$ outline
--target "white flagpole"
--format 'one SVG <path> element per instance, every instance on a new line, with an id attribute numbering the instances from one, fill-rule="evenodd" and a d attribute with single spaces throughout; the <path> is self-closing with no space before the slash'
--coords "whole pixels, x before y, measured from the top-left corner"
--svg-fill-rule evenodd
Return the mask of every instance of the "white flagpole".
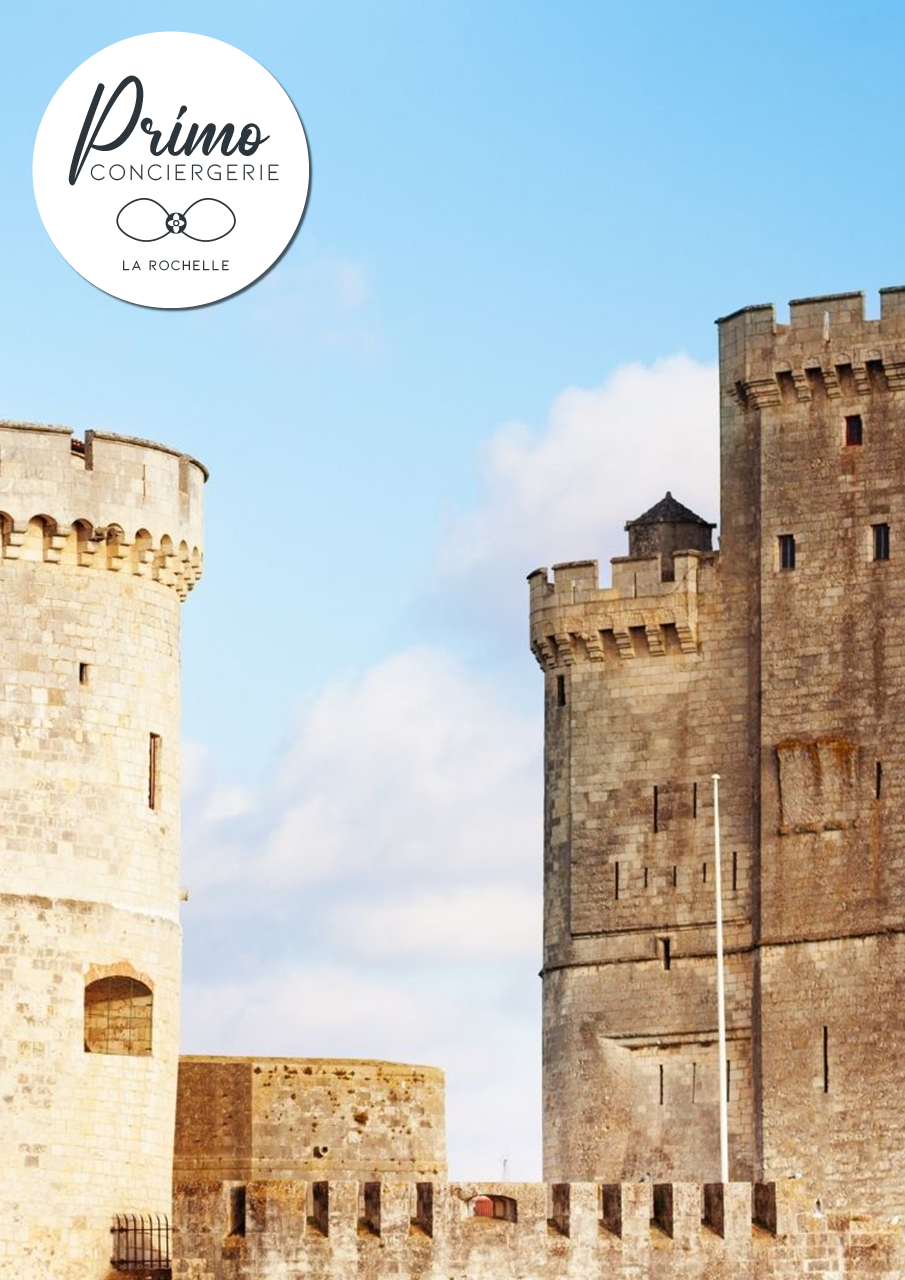
<path id="1" fill-rule="evenodd" d="M 729 1182 L 728 1165 L 728 1114 L 725 1004 L 723 953 L 721 853 L 719 807 L 719 787 L 720 775 L 713 774 L 714 821 L 714 847 L 715 859 L 714 872 L 716 915 L 716 946 L 718 1025 L 718 1071 L 720 1150 L 720 1181 L 725 1183 Z"/>

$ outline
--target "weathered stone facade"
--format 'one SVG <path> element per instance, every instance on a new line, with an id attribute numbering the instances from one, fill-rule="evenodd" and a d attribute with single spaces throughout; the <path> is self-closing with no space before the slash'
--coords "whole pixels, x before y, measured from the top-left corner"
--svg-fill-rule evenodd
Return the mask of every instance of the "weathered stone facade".
<path id="1" fill-rule="evenodd" d="M 180 1060 L 177 1100 L 174 1175 L 177 1181 L 227 1180 L 239 1183 L 268 1180 L 393 1177 L 430 1180 L 446 1177 L 444 1075 L 438 1068 L 364 1060 L 185 1057 Z"/>
<path id="2" fill-rule="evenodd" d="M 881 319 L 867 322 L 859 293 L 792 303 L 790 325 L 776 325 L 772 307 L 749 308 L 720 322 L 722 520 L 719 552 L 702 551 L 685 516 L 687 550 L 671 544 L 673 572 L 657 549 L 614 562 L 612 588 L 599 588 L 596 561 L 563 565 L 531 575 L 531 643 L 546 676 L 546 893 L 544 992 L 545 1173 L 555 1179 L 714 1178 L 717 1167 L 712 773 L 721 774 L 731 1169 L 734 1178 L 780 1179 L 802 1171 L 826 1202 L 898 1215 L 905 1206 L 905 1178 L 899 1166 L 905 1128 L 901 1105 L 905 972 L 905 862 L 902 854 L 905 672 L 898 622 L 905 608 L 905 439 L 905 290 L 883 290 Z"/>
<path id="3" fill-rule="evenodd" d="M 170 1212 L 179 1015 L 179 610 L 201 569 L 203 469 L 191 460 L 153 444 L 94 433 L 81 446 L 68 430 L 0 423 L 0 1079 L 0 1272 L 12 1277 L 97 1278 L 108 1273 L 114 1212 Z M 111 977 L 119 981 L 119 998 L 92 1005 L 93 1027 L 86 1025 L 86 987 Z M 135 1035 L 128 993 L 132 986 L 146 995 L 135 1003 L 136 1016 L 150 1014 L 149 1042 Z M 87 1053 L 90 1038 L 110 1050 Z M 155 765 L 153 809 L 150 802 L 152 752 Z"/>
<path id="4" fill-rule="evenodd" d="M 177 1185 L 178 1253 L 173 1280 L 384 1280 L 388 1277 L 422 1280 L 717 1280 L 835 1280 L 847 1276 L 900 1280 L 905 1264 L 901 1226 L 821 1210 L 800 1182 L 761 1186 L 629 1183 L 618 1185 L 471 1184 L 257 1182 L 247 1187 L 242 1220 L 237 1222 L 228 1187 L 216 1182 Z M 486 1203 L 495 1196 L 509 1216 L 486 1217 L 473 1212 L 478 1196 Z"/>

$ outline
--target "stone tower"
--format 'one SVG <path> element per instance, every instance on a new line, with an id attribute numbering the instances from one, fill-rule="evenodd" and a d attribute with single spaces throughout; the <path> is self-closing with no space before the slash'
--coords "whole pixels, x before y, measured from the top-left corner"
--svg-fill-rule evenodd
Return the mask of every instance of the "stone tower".
<path id="1" fill-rule="evenodd" d="M 570 563 L 531 574 L 531 644 L 546 677 L 544 1114 L 547 1177 L 715 1179 L 718 1175 L 711 773 L 721 773 L 731 1177 L 774 1179 L 802 1172 L 831 1200 L 893 1212 L 903 1210 L 903 997 L 905 993 L 905 658 L 898 625 L 905 612 L 905 290 L 883 290 L 881 319 L 865 321 L 860 293 L 793 302 L 789 325 L 776 324 L 772 307 L 748 308 L 720 322 L 721 535 L 719 552 L 710 551 L 707 523 L 669 498 L 629 525 L 630 556 L 613 562 L 612 587 L 600 589 L 596 561 Z"/>
<path id="2" fill-rule="evenodd" d="M 190 458 L 157 444 L 95 432 L 80 443 L 64 428 L 0 423 L 0 937 L 0 1098 L 0 1272 L 21 1277 L 98 1280 L 109 1273 L 112 1216 L 117 1213 L 169 1214 L 177 1063 L 181 936 L 179 918 L 179 616 L 181 603 L 201 573 L 203 468 Z"/>

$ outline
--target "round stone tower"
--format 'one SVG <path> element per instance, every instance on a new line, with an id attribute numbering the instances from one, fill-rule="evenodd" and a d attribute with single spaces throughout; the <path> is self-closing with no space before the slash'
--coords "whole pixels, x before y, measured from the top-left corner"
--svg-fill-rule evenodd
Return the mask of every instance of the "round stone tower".
<path id="1" fill-rule="evenodd" d="M 0 1264 L 12 1264 L 17 1277 L 98 1280 L 108 1274 L 114 1214 L 169 1215 L 177 1070 L 181 936 L 179 916 L 179 620 L 181 603 L 201 573 L 203 467 L 191 458 L 155 443 L 95 432 L 78 442 L 65 428 L 0 423 L 0 1020 Z"/>

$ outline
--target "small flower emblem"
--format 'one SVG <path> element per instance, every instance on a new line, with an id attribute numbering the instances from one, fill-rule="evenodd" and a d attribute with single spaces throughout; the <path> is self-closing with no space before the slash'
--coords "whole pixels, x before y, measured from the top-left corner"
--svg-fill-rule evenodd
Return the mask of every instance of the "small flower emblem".
<path id="1" fill-rule="evenodd" d="M 169 214 L 166 220 L 166 224 L 169 231 L 174 234 L 180 233 L 186 227 L 186 221 L 183 215 L 177 212 Z"/>

